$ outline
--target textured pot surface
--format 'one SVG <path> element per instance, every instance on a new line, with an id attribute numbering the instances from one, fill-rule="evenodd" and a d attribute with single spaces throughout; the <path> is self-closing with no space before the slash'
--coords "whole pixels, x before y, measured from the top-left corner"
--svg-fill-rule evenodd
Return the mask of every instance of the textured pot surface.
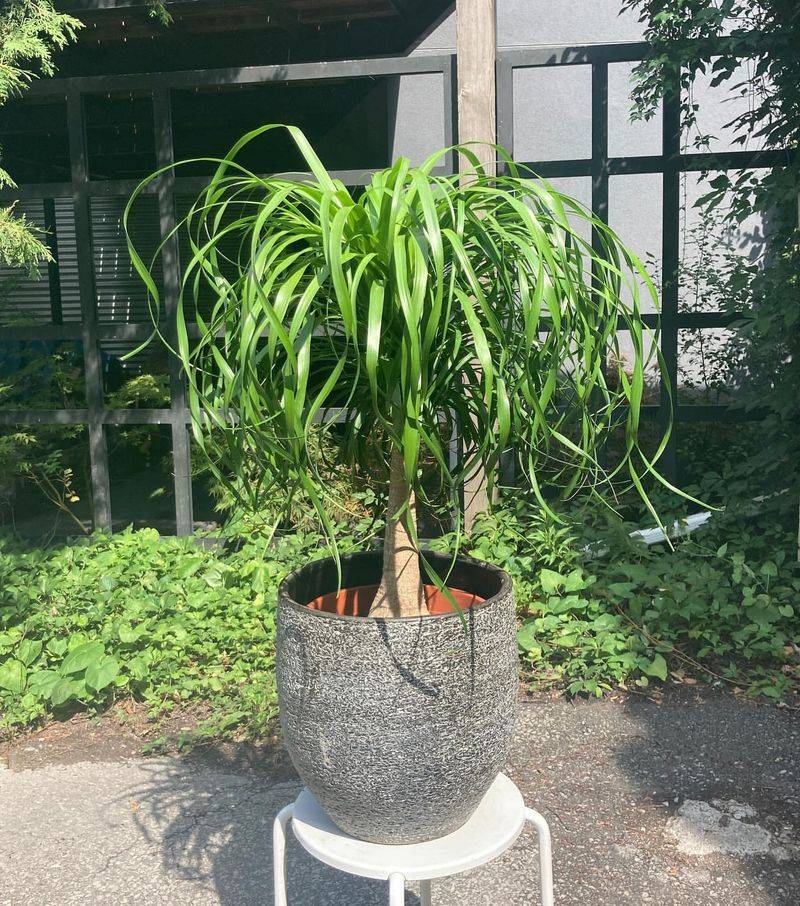
<path id="1" fill-rule="evenodd" d="M 450 587 L 464 589 L 486 600 L 464 612 L 466 625 L 458 613 L 392 620 L 334 615 L 303 606 L 307 601 L 337 589 L 337 574 L 333 560 L 316 561 L 290 575 L 279 590 L 277 676 L 284 742 L 301 778 L 340 829 L 361 839 L 384 843 L 420 842 L 452 832 L 468 819 L 506 762 L 517 709 L 518 672 L 514 598 L 511 583 L 503 570 L 461 557 L 447 579 Z M 382 553 L 375 551 L 342 558 L 342 587 L 376 584 L 380 576 Z M 428 560 L 443 576 L 450 566 L 450 557 L 427 553 Z"/>

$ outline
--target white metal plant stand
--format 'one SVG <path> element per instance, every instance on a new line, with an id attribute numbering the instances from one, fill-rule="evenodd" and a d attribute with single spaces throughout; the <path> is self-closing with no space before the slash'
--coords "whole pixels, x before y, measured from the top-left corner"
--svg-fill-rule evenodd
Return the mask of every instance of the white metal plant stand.
<path id="1" fill-rule="evenodd" d="M 276 817 L 273 829 L 275 906 L 287 906 L 285 869 L 286 828 L 290 820 L 296 838 L 309 853 L 321 862 L 350 874 L 389 882 L 389 906 L 404 906 L 405 881 L 421 881 L 421 906 L 431 906 L 431 880 L 450 876 L 484 865 L 501 855 L 513 845 L 528 820 L 538 834 L 542 906 L 554 906 L 553 891 L 551 841 L 548 823 L 536 810 L 526 808 L 519 788 L 506 776 L 501 773 L 492 785 L 476 811 L 464 826 L 447 836 L 421 844 L 389 845 L 368 843 L 350 837 L 333 824 L 308 790 L 304 790 L 293 804 L 286 806 Z"/>

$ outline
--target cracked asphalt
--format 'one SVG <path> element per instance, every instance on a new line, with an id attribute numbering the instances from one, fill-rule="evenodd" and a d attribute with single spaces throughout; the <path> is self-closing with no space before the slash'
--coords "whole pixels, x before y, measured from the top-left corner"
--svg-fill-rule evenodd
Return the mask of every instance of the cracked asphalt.
<path id="1" fill-rule="evenodd" d="M 659 704 L 643 698 L 595 702 L 536 701 L 524 703 L 508 772 L 550 823 L 554 842 L 556 902 L 560 906 L 622 904 L 785 906 L 800 905 L 800 719 L 796 714 L 703 690 L 672 690 Z M 280 807 L 293 799 L 301 787 L 289 770 L 243 747 L 230 746 L 197 757 L 138 757 L 136 740 L 120 740 L 99 750 L 65 731 L 58 745 L 48 744 L 46 737 L 25 739 L 10 749 L 0 767 L 0 906 L 95 906 L 272 905 L 271 822 Z M 538 903 L 535 839 L 527 830 L 512 850 L 484 869 L 434 884 L 434 906 L 527 906 Z M 291 840 L 289 849 L 290 905 L 299 906 L 368 906 L 387 903 L 386 885 L 347 876 L 317 864 Z M 413 888 L 407 893 L 407 904 L 419 903 Z"/>

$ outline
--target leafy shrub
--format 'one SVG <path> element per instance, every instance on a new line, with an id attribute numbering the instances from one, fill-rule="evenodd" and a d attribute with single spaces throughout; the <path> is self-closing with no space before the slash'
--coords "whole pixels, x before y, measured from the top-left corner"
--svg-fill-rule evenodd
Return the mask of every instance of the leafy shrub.
<path id="1" fill-rule="evenodd" d="M 669 671 L 719 680 L 776 699 L 800 688 L 800 612 L 800 570 L 791 555 L 795 538 L 780 499 L 755 519 L 750 511 L 718 515 L 711 526 L 678 543 L 675 552 L 660 544 L 649 548 L 628 538 L 629 525 L 610 521 L 595 542 L 605 549 L 605 556 L 587 559 L 587 537 L 581 538 L 575 528 L 556 528 L 537 515 L 507 508 L 480 518 L 469 544 L 471 555 L 503 565 L 514 577 L 521 622 L 519 644 L 526 676 L 536 686 L 557 684 L 572 694 L 583 693 L 598 695 L 618 685 L 647 686 L 653 677 L 665 681 Z"/>
<path id="2" fill-rule="evenodd" d="M 246 720 L 251 729 L 263 728 L 276 711 L 273 671 L 275 599 L 278 581 L 291 569 L 308 558 L 318 539 L 293 535 L 278 539 L 265 557 L 263 545 L 245 544 L 234 552 L 205 551 L 188 540 L 159 537 L 154 530 L 128 531 L 110 537 L 95 536 L 89 543 L 26 551 L 5 540 L 0 546 L 0 729 L 26 724 L 48 713 L 102 708 L 119 696 L 134 695 L 159 713 L 185 702 L 211 702 L 215 715 L 229 727 Z"/>
<path id="3" fill-rule="evenodd" d="M 88 446 L 85 425 L 55 425 L 17 426 L 0 430 L 0 516 L 13 523 L 18 512 L 23 519 L 30 517 L 32 508 L 40 516 L 51 515 L 53 519 L 39 518 L 38 523 L 42 537 L 55 534 L 62 516 L 67 530 L 89 534 L 90 491 Z M 81 358 L 74 345 L 21 342 L 9 345 L 5 359 L 0 353 L 0 403 L 5 407 L 42 409 L 81 408 L 85 395 L 85 381 Z M 169 405 L 168 375 L 143 374 L 128 378 L 119 372 L 117 389 L 112 392 L 109 379 L 106 384 L 109 408 L 157 408 Z M 109 451 L 112 455 L 128 454 L 149 468 L 166 455 L 166 448 L 153 443 L 157 435 L 149 425 L 126 425 L 116 430 Z M 164 492 L 159 488 L 153 496 Z"/>
<path id="4" fill-rule="evenodd" d="M 293 568 L 327 552 L 321 536 L 313 531 L 278 534 L 258 532 L 208 552 L 187 539 L 163 538 L 147 528 L 51 548 L 27 549 L 10 540 L 0 540 L 0 730 L 19 728 L 46 716 L 104 709 L 118 698 L 132 696 L 147 703 L 155 716 L 179 706 L 208 705 L 212 716 L 200 732 L 262 734 L 277 714 L 273 661 L 277 583 Z M 597 695 L 616 687 L 642 687 L 668 676 L 714 679 L 777 699 L 800 689 L 800 623 L 796 608 L 800 595 L 800 572 L 792 557 L 791 502 L 785 494 L 767 502 L 756 516 L 748 509 L 718 515 L 711 526 L 678 543 L 674 552 L 663 545 L 648 548 L 627 538 L 632 525 L 610 520 L 600 523 L 596 510 L 559 526 L 521 502 L 507 503 L 480 517 L 466 546 L 471 555 L 503 565 L 514 577 L 520 620 L 519 641 L 525 679 L 535 687 L 555 686 L 573 694 Z M 368 519 L 340 532 L 341 550 L 363 544 Z M 445 536 L 433 544 L 446 549 L 451 541 Z"/>

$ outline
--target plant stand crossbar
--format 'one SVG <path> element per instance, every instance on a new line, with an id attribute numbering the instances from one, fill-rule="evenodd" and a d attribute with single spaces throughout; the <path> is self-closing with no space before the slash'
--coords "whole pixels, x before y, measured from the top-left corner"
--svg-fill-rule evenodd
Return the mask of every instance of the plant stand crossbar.
<path id="1" fill-rule="evenodd" d="M 387 845 L 369 843 L 355 839 L 336 827 L 306 788 L 294 803 L 283 808 L 274 820 L 273 843 L 275 906 L 288 906 L 286 887 L 286 828 L 290 821 L 296 838 L 306 851 L 323 863 L 353 875 L 387 881 L 389 885 L 389 906 L 404 906 L 406 881 L 420 881 L 420 906 L 431 906 L 431 882 L 482 866 L 503 854 L 515 843 L 527 821 L 532 824 L 538 834 L 542 906 L 554 906 L 551 843 L 548 824 L 540 813 L 525 806 L 521 793 L 509 778 L 501 773 L 492 785 L 476 811 L 463 827 L 444 837 L 419 844 Z"/>

